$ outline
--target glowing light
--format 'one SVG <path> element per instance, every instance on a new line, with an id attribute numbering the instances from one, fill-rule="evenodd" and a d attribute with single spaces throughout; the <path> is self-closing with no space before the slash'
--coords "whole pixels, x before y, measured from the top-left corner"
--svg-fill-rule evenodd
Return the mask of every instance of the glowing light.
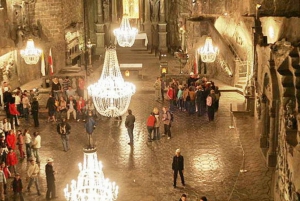
<path id="1" fill-rule="evenodd" d="M 32 39 L 28 39 L 27 44 L 25 49 L 20 51 L 20 53 L 22 57 L 27 64 L 36 64 L 39 60 L 40 57 L 42 53 L 42 51 L 34 46 L 34 41 Z"/>
<path id="2" fill-rule="evenodd" d="M 118 44 L 122 47 L 130 47 L 134 44 L 136 35 L 137 35 L 138 31 L 139 30 L 135 28 L 130 26 L 130 23 L 128 18 L 127 15 L 124 15 L 121 22 L 120 27 L 114 30 L 113 32 L 116 37 Z"/>
<path id="3" fill-rule="evenodd" d="M 118 187 L 114 182 L 110 182 L 107 178 L 105 179 L 102 169 L 102 165 L 101 161 L 98 161 L 97 156 L 96 149 L 84 149 L 84 163 L 82 164 L 80 163 L 78 164 L 80 172 L 78 176 L 77 182 L 74 180 L 71 181 L 71 186 L 67 185 L 65 189 L 64 188 L 64 193 L 66 200 L 71 201 L 112 201 L 117 199 L 118 191 Z"/>
<path id="4" fill-rule="evenodd" d="M 212 42 L 212 38 L 211 37 L 207 37 L 205 41 L 205 42 L 204 46 L 199 49 L 199 53 L 201 56 L 201 60 L 206 63 L 210 63 L 214 62 L 218 53 L 218 48 L 213 46 Z"/>
<path id="5" fill-rule="evenodd" d="M 125 82 L 122 76 L 117 58 L 116 50 L 115 47 L 110 47 L 106 50 L 104 63 L 102 73 L 98 82 L 93 84 L 88 87 L 88 93 L 92 96 L 94 104 L 97 110 L 101 115 L 109 117 L 118 117 L 124 114 L 127 110 L 131 100 L 131 96 L 135 93 L 135 85 L 129 82 Z"/>

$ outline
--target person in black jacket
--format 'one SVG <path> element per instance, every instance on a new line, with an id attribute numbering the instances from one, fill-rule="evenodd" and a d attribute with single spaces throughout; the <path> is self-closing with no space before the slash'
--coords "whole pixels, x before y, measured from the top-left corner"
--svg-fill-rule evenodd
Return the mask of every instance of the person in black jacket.
<path id="1" fill-rule="evenodd" d="M 133 145 L 133 132 L 135 120 L 135 116 L 133 115 L 132 114 L 132 110 L 130 109 L 128 109 L 128 115 L 126 116 L 125 125 L 127 129 L 130 140 L 129 144 L 128 142 L 129 145 Z"/>
<path id="2" fill-rule="evenodd" d="M 39 127 L 38 112 L 39 114 L 39 103 L 37 99 L 38 98 L 33 98 L 33 100 L 31 104 L 31 112 L 33 116 L 34 121 L 34 125 L 35 127 Z"/>
<path id="3" fill-rule="evenodd" d="M 47 163 L 45 167 L 45 171 L 46 175 L 47 185 L 46 200 L 48 200 L 52 199 L 57 198 L 56 195 L 55 180 L 55 176 L 54 178 L 55 171 L 53 169 L 53 161 L 55 161 L 51 158 L 48 158 L 47 161 Z"/>
<path id="4" fill-rule="evenodd" d="M 186 194 L 182 194 L 180 199 L 178 200 L 181 201 L 186 201 L 187 199 L 187 195 Z"/>
<path id="5" fill-rule="evenodd" d="M 13 194 L 14 192 L 13 200 L 16 201 L 18 196 L 19 193 L 20 201 L 24 201 L 23 193 L 22 192 L 23 188 L 22 181 L 20 177 L 20 174 L 18 173 L 17 172 L 13 181 L 12 180 L 12 184 Z"/>
<path id="6" fill-rule="evenodd" d="M 63 118 L 61 124 L 60 122 L 57 126 L 57 133 L 61 135 L 62 142 L 64 150 L 66 153 L 69 149 L 69 133 L 70 135 L 71 126 L 67 123 L 65 118 Z"/>
<path id="7" fill-rule="evenodd" d="M 49 123 L 51 119 L 54 121 L 56 121 L 55 116 L 56 108 L 55 101 L 55 97 L 54 99 L 51 93 L 49 93 L 49 97 L 47 101 L 46 109 L 48 109 L 48 121 Z"/>
<path id="8" fill-rule="evenodd" d="M 183 176 L 184 164 L 184 159 L 182 155 L 180 153 L 180 149 L 177 149 L 175 153 L 176 154 L 173 158 L 172 167 L 172 169 L 174 173 L 174 182 L 173 187 L 176 188 L 176 182 L 178 173 L 178 171 L 181 179 L 181 181 L 182 185 L 185 186 L 184 175 Z"/>

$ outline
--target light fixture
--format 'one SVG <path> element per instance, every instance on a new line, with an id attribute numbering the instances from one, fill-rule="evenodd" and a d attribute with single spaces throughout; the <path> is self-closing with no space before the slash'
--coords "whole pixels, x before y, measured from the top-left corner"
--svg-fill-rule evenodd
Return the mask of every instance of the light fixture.
<path id="1" fill-rule="evenodd" d="M 214 62 L 218 53 L 218 49 L 217 47 L 213 47 L 212 40 L 212 38 L 211 37 L 207 37 L 205 41 L 205 42 L 204 46 L 199 49 L 199 53 L 201 56 L 201 60 L 206 63 L 210 63 Z"/>
<path id="2" fill-rule="evenodd" d="M 130 73 L 127 69 L 125 72 L 125 76 L 128 77 L 130 76 Z"/>
<path id="3" fill-rule="evenodd" d="M 27 44 L 25 49 L 20 51 L 20 53 L 23 59 L 24 59 L 27 64 L 36 64 L 39 60 L 40 57 L 42 53 L 42 51 L 34 46 L 34 41 L 32 39 L 28 39 Z"/>
<path id="4" fill-rule="evenodd" d="M 115 47 L 110 47 L 106 49 L 105 56 L 102 73 L 98 82 L 93 84 L 88 87 L 88 92 L 90 96 L 92 96 L 93 101 L 96 108 L 99 113 L 104 116 L 111 117 L 118 117 L 122 115 L 127 112 L 128 107 L 130 103 L 131 97 L 135 92 L 135 87 L 132 83 L 126 82 L 124 80 L 121 73 L 118 61 Z"/>
<path id="5" fill-rule="evenodd" d="M 96 150 L 95 148 L 91 149 L 84 149 L 84 160 L 83 165 L 79 162 L 79 168 L 80 172 L 78 176 L 77 182 L 74 180 L 71 181 L 71 186 L 67 185 L 65 189 L 64 188 L 64 193 L 66 200 L 71 201 L 112 201 L 117 199 L 118 191 L 118 187 L 114 182 L 110 182 L 109 179 L 105 179 L 102 168 L 102 163 L 98 160 Z"/>
<path id="6" fill-rule="evenodd" d="M 137 35 L 138 31 L 138 29 L 130 26 L 129 17 L 128 19 L 127 15 L 123 15 L 123 17 L 119 28 L 115 29 L 113 32 L 117 40 L 118 44 L 122 47 L 130 47 L 134 44 L 136 35 Z"/>

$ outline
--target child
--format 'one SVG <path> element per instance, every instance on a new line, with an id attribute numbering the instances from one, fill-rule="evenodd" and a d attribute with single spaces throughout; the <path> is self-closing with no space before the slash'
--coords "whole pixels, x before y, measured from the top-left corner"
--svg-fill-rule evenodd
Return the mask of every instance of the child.
<path id="1" fill-rule="evenodd" d="M 20 177 L 20 175 L 21 174 L 17 173 L 16 172 L 14 180 L 12 182 L 12 187 L 14 194 L 13 199 L 14 201 L 17 200 L 17 199 L 18 193 L 20 197 L 20 201 L 24 201 L 24 198 L 22 193 L 23 187 L 22 181 Z"/>
<path id="2" fill-rule="evenodd" d="M 9 167 L 11 172 L 12 172 L 11 168 L 13 168 L 13 171 L 15 175 L 16 173 L 16 166 L 18 162 L 17 156 L 13 149 L 11 148 L 8 149 L 9 151 L 7 155 L 6 163 Z"/>

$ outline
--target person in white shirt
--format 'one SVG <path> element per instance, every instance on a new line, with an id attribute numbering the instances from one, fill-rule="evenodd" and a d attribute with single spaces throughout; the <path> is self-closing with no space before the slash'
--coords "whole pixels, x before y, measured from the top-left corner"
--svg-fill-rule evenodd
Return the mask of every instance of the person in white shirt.
<path id="1" fill-rule="evenodd" d="M 30 103 L 29 99 L 26 94 L 23 94 L 22 101 L 23 109 L 23 113 L 25 120 L 27 120 L 28 122 L 29 118 L 29 110 L 31 106 Z"/>
<path id="2" fill-rule="evenodd" d="M 74 96 L 70 96 L 68 101 L 67 102 L 67 110 L 68 108 L 67 113 L 67 120 L 71 119 L 70 118 L 70 113 L 73 113 L 74 120 L 76 120 L 76 104 L 77 106 L 76 100 L 72 97 Z"/>
<path id="3" fill-rule="evenodd" d="M 25 129 L 23 133 L 24 137 L 25 146 L 26 148 L 26 152 L 27 160 L 29 160 L 30 159 L 32 154 L 31 152 L 31 148 L 32 138 L 30 134 L 28 129 Z"/>
<path id="4" fill-rule="evenodd" d="M 23 113 L 21 101 L 21 96 L 20 91 L 17 91 L 16 95 L 15 96 L 15 104 L 19 113 L 20 113 L 20 116 L 23 116 Z"/>
<path id="5" fill-rule="evenodd" d="M 39 164 L 36 164 L 33 158 L 30 158 L 29 160 L 30 162 L 28 166 L 27 173 L 28 179 L 29 177 L 29 182 L 27 187 L 27 191 L 30 192 L 30 188 L 32 185 L 34 181 L 36 187 L 37 193 L 40 196 L 41 195 L 40 190 L 38 178 L 38 175 L 40 171 L 40 169 L 38 165 Z"/>
<path id="6" fill-rule="evenodd" d="M 10 122 L 8 122 L 7 118 L 4 118 L 3 121 L 3 130 L 5 134 L 5 138 L 7 136 L 9 131 L 12 129 L 11 126 Z"/>
<path id="7" fill-rule="evenodd" d="M 39 150 L 41 147 L 41 136 L 39 135 L 39 131 L 38 133 L 37 131 L 33 133 L 34 137 L 32 144 L 32 151 L 37 163 L 40 163 Z"/>

